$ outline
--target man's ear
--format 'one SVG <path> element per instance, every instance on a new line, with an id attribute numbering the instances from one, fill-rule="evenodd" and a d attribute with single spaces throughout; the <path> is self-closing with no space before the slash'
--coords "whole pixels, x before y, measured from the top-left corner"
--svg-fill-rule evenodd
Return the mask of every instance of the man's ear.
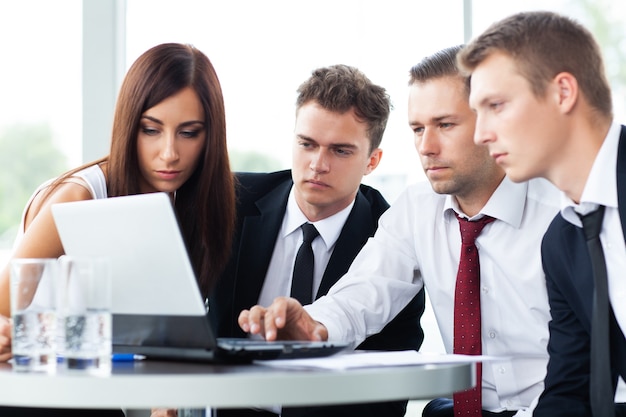
<path id="1" fill-rule="evenodd" d="M 382 157 L 383 151 L 379 148 L 375 148 L 371 153 L 369 157 L 368 164 L 364 173 L 364 175 L 367 175 L 373 171 L 379 164 Z"/>
<path id="2" fill-rule="evenodd" d="M 567 114 L 573 109 L 577 102 L 579 97 L 579 88 L 577 80 L 571 73 L 565 72 L 561 72 L 555 76 L 553 82 L 556 88 L 558 104 L 563 114 Z"/>

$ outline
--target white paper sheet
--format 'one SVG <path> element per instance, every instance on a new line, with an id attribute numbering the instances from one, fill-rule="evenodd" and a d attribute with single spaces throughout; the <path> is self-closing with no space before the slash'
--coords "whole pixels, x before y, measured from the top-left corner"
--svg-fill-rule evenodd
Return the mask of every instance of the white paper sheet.
<path id="1" fill-rule="evenodd" d="M 504 360 L 511 359 L 508 357 L 500 357 L 480 355 L 438 354 L 422 353 L 411 350 L 405 351 L 391 351 L 377 352 L 365 351 L 366 352 L 355 351 L 347 353 L 342 353 L 328 357 L 321 358 L 254 361 L 258 364 L 275 367 L 302 368 L 315 368 L 339 370 L 352 368 L 386 366 L 399 366 L 456 363 L 465 363 Z"/>

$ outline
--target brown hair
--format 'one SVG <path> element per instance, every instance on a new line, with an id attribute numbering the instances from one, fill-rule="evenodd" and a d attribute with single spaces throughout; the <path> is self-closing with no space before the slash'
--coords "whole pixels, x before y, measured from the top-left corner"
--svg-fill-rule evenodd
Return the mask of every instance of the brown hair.
<path id="1" fill-rule="evenodd" d="M 409 85 L 417 83 L 422 83 L 431 80 L 444 77 L 458 77 L 463 80 L 465 87 L 465 93 L 469 97 L 469 78 L 460 72 L 456 59 L 458 52 L 462 49 L 463 45 L 459 45 L 446 48 L 424 58 L 417 64 L 412 67 L 409 72 Z"/>
<path id="2" fill-rule="evenodd" d="M 345 65 L 335 65 L 330 67 L 319 68 L 313 71 L 311 77 L 299 86 L 296 106 L 297 110 L 309 101 L 314 100 L 325 109 L 333 112 L 344 113 L 354 108 L 356 116 L 367 123 L 370 142 L 370 152 L 379 147 L 384 133 L 391 109 L 390 97 L 384 88 L 373 83 L 360 71 L 353 67 Z"/>
<path id="3" fill-rule="evenodd" d="M 214 284 L 214 277 L 218 276 L 229 258 L 235 217 L 234 181 L 230 167 L 227 149 L 225 111 L 222 90 L 216 73 L 209 59 L 201 51 L 190 45 L 167 43 L 153 47 L 141 55 L 130 68 L 119 91 L 114 117 L 110 152 L 109 156 L 84 165 L 65 174 L 57 180 L 57 184 L 84 168 L 96 164 L 106 162 L 108 197 L 131 195 L 139 193 L 140 172 L 137 151 L 137 139 L 142 114 L 165 99 L 176 94 L 186 87 L 192 87 L 197 94 L 204 110 L 207 132 L 203 154 L 194 173 L 176 192 L 175 208 L 187 249 L 202 291 L 206 296 Z"/>
<path id="4" fill-rule="evenodd" d="M 577 80 L 580 90 L 592 108 L 596 109 L 602 117 L 612 117 L 611 91 L 606 76 L 601 51 L 592 34 L 580 24 L 569 18 L 552 12 L 526 12 L 516 14 L 495 23 L 464 48 L 458 55 L 459 64 L 462 69 L 470 73 L 493 52 L 502 52 L 512 57 L 521 73 L 529 82 L 536 97 L 543 97 L 549 82 L 560 72 L 571 73 Z"/>

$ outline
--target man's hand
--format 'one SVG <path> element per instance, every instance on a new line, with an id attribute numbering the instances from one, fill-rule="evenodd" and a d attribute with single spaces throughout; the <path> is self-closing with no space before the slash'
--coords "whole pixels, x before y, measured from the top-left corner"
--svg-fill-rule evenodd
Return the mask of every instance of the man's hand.
<path id="1" fill-rule="evenodd" d="M 9 360 L 12 356 L 11 348 L 12 332 L 12 324 L 11 320 L 4 316 L 0 315 L 0 362 L 5 362 Z"/>
<path id="2" fill-rule="evenodd" d="M 277 297 L 270 306 L 266 308 L 258 305 L 254 306 L 249 310 L 244 310 L 239 314 L 238 322 L 241 328 L 246 332 L 253 334 L 261 334 L 267 341 L 282 340 L 302 340 L 323 341 L 328 339 L 328 333 L 326 327 L 313 319 L 296 299 L 287 297 Z"/>

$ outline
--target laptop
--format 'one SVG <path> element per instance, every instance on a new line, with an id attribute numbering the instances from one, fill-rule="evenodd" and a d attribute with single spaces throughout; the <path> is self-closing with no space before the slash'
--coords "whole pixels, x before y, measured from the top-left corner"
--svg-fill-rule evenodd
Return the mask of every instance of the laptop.
<path id="1" fill-rule="evenodd" d="M 209 362 L 249 362 L 256 360 L 329 356 L 347 348 L 348 343 L 301 341 L 280 341 L 272 342 L 242 338 L 217 338 L 213 330 L 195 277 L 169 196 L 163 192 L 57 204 L 52 206 L 52 212 L 65 253 L 71 256 L 91 256 L 108 257 L 111 261 L 112 283 L 112 343 L 114 352 L 145 355 L 149 359 Z"/>

